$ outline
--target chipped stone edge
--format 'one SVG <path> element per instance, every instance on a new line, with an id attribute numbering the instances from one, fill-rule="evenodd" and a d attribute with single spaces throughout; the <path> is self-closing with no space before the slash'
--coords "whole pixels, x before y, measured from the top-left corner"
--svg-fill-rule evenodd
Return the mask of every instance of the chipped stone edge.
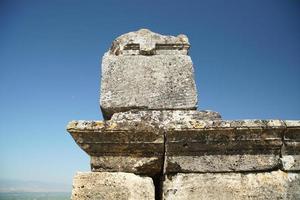
<path id="1" fill-rule="evenodd" d="M 300 120 L 282 120 L 272 119 L 270 120 L 196 120 L 190 123 L 191 126 L 185 127 L 184 129 L 176 129 L 178 130 L 206 130 L 210 129 L 214 130 L 243 129 L 279 129 L 282 131 L 282 143 L 281 154 L 280 159 L 282 163 L 281 170 L 286 171 L 299 171 L 298 167 L 296 169 L 292 167 L 289 161 L 293 160 L 293 165 L 295 162 L 293 157 L 288 153 L 284 153 L 283 149 L 285 140 L 284 138 L 285 130 L 290 128 L 295 129 L 300 129 Z M 106 124 L 109 122 L 110 126 L 109 130 L 114 130 L 115 125 L 119 121 L 94 121 L 75 120 L 68 123 L 67 127 L 67 131 L 71 133 L 74 132 L 101 132 L 107 129 Z M 169 127 L 167 123 L 160 127 L 163 132 L 175 130 L 174 127 Z M 167 144 L 164 140 L 165 151 L 167 151 Z M 300 156 L 300 151 L 297 155 L 295 156 Z M 165 140 L 167 136 L 165 134 Z M 160 123 L 159 121 L 155 123 Z"/>
<path id="2" fill-rule="evenodd" d="M 214 120 L 194 120 L 187 122 L 191 125 L 186 128 L 193 129 L 217 129 L 236 128 L 259 129 L 277 129 L 296 128 L 300 127 L 300 121 L 296 120 L 275 120 L 277 119 L 265 120 L 250 119 L 242 120 L 225 120 L 218 119 Z M 66 126 L 67 131 L 75 131 L 84 130 L 88 131 L 93 130 L 101 130 L 105 128 L 106 124 L 111 124 L 118 123 L 118 121 L 108 120 L 101 121 L 99 120 L 89 120 L 91 121 L 83 120 L 73 120 L 68 123 L 67 128 Z M 165 130 L 169 130 L 168 123 L 164 123 L 163 120 Z M 170 124 L 174 121 L 169 121 Z M 139 121 L 134 121 L 137 122 Z M 182 124 L 185 125 L 187 124 Z"/>

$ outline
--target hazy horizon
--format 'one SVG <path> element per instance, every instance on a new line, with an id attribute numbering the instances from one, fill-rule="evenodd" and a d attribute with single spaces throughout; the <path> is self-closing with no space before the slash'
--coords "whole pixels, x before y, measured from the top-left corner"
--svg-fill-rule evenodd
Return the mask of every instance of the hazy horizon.
<path id="1" fill-rule="evenodd" d="M 65 129 L 68 122 L 72 120 L 103 120 L 99 107 L 100 69 L 101 58 L 116 37 L 122 34 L 144 28 L 163 34 L 170 35 L 187 34 L 191 44 L 190 55 L 194 64 L 196 81 L 199 99 L 199 110 L 207 109 L 219 112 L 224 119 L 300 119 L 300 1 L 261 0 L 245 1 L 232 0 L 178 1 L 147 1 L 142 3 L 136 0 L 128 1 L 71 1 L 5 0 L 0 2 L 0 90 L 1 98 L 0 111 L 0 180 L 41 182 L 42 189 L 55 189 L 52 183 L 71 189 L 72 179 L 76 171 L 90 171 L 89 158 L 75 143 Z M 5 182 L 0 188 L 0 192 L 6 187 Z"/>
<path id="2" fill-rule="evenodd" d="M 57 193 L 58 192 L 67 193 L 71 193 L 72 188 L 71 183 L 64 184 L 57 182 L 38 181 L 34 180 L 26 180 L 6 179 L 0 179 L 0 193 L 14 193 L 33 192 L 46 193 L 53 192 Z"/>

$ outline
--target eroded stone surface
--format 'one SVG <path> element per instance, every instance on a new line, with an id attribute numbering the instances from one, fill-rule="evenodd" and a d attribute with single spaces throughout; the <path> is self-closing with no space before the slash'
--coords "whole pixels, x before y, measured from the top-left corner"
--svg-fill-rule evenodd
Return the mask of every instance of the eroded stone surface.
<path id="1" fill-rule="evenodd" d="M 70 122 L 67 128 L 78 145 L 91 156 L 91 171 L 128 172 L 139 174 L 155 175 L 161 173 L 163 165 L 164 145 L 164 134 L 160 130 L 158 121 L 154 122 L 145 118 L 137 118 L 135 119 L 123 118 L 106 121 L 74 121 Z"/>
<path id="2" fill-rule="evenodd" d="M 126 120 L 124 121 L 73 121 L 69 123 L 67 129 L 71 134 L 74 139 L 79 146 L 91 156 L 112 155 L 159 155 L 163 154 L 164 144 L 164 134 L 156 130 L 158 130 L 157 124 L 152 124 L 146 121 L 132 121 Z"/>
<path id="3" fill-rule="evenodd" d="M 158 55 L 149 57 L 140 55 L 134 56 L 116 56 L 104 55 L 102 63 L 101 101 L 101 107 L 104 117 L 109 118 L 116 112 L 122 112 L 134 109 L 138 109 L 143 110 L 148 109 L 152 110 L 185 109 L 196 110 L 197 98 L 196 89 L 194 79 L 193 65 L 189 56 L 181 55 Z"/>
<path id="4" fill-rule="evenodd" d="M 243 120 L 237 121 L 215 120 L 198 120 L 194 121 L 183 121 L 179 124 L 170 126 L 166 125 L 171 131 L 166 131 L 166 154 L 165 173 L 188 172 L 220 172 L 243 171 L 258 171 L 275 169 L 279 169 L 281 165 L 280 156 L 280 152 L 282 144 L 282 135 L 285 127 L 280 120 Z"/>
<path id="5" fill-rule="evenodd" d="M 221 119 L 221 115 L 217 112 L 212 111 L 208 110 L 197 111 L 195 110 L 164 110 L 160 111 L 156 110 L 132 110 L 132 111 L 116 113 L 112 116 L 111 120 L 114 121 L 121 121 L 125 120 L 136 121 L 148 121 L 151 123 L 156 123 L 161 127 L 171 123 L 176 125 L 180 125 L 180 124 L 188 121 L 205 120 L 219 120 Z"/>
<path id="6" fill-rule="evenodd" d="M 116 113 L 111 120 L 105 121 L 73 121 L 68 124 L 67 129 L 71 134 L 77 144 L 91 156 L 131 156 L 135 157 L 138 156 L 147 156 L 147 157 L 163 155 L 164 153 L 164 133 L 170 129 L 168 128 L 177 124 L 179 125 L 187 120 L 189 121 L 193 121 L 201 119 L 218 119 L 221 117 L 218 113 L 210 111 L 132 111 L 129 112 L 121 113 Z"/>
<path id="7" fill-rule="evenodd" d="M 163 191 L 163 200 L 180 200 L 184 199 L 195 200 L 249 200 L 272 200 L 276 199 L 291 200 L 295 200 L 300 199 L 300 177 L 298 173 L 287 173 L 280 171 L 272 171 L 274 172 L 258 173 L 249 173 L 245 174 L 237 173 L 211 173 L 193 174 L 195 173 L 187 174 L 178 174 L 174 176 L 168 176 L 164 182 Z"/>
<path id="8" fill-rule="evenodd" d="M 298 154 L 289 155 L 285 153 L 283 154 L 281 159 L 282 163 L 283 170 L 288 171 L 300 171 L 300 154 L 298 150 Z"/>
<path id="9" fill-rule="evenodd" d="M 155 33 L 147 29 L 140 29 L 139 31 L 126 33 L 115 39 L 109 51 L 109 55 L 142 55 L 173 54 L 187 54 L 190 46 L 188 39 L 186 35 L 181 34 L 177 36 L 167 36 Z"/>
<path id="10" fill-rule="evenodd" d="M 282 120 L 278 120 L 274 119 L 270 120 L 247 119 L 243 120 L 216 120 L 202 119 L 196 120 L 198 119 L 187 120 L 183 117 L 182 119 L 179 123 L 173 124 L 172 123 L 170 127 L 167 128 L 174 130 L 183 130 L 187 129 L 192 130 L 216 130 L 220 129 L 225 130 L 232 130 L 236 129 L 243 130 L 250 130 L 250 131 L 254 129 L 257 130 L 261 129 L 264 130 L 269 129 L 272 131 L 280 131 L 286 128 L 285 124 Z"/>
<path id="11" fill-rule="evenodd" d="M 149 31 L 141 30 L 136 32 L 132 32 L 121 36 L 115 40 L 109 52 L 104 55 L 102 62 L 102 68 L 101 91 L 100 104 L 104 118 L 109 119 L 114 113 L 128 111 L 133 109 L 146 110 L 174 110 L 178 109 L 189 110 L 195 110 L 197 107 L 197 93 L 194 78 L 194 72 L 192 60 L 187 54 L 187 50 L 189 46 L 187 37 L 182 35 L 176 37 L 172 36 L 164 36 Z"/>
<path id="12" fill-rule="evenodd" d="M 155 191 L 153 182 L 151 178 L 147 177 L 141 177 L 133 174 L 116 172 L 117 173 L 103 172 L 80 172 L 75 175 L 73 181 L 72 200 L 108 200 L 155 200 Z"/>
<path id="13" fill-rule="evenodd" d="M 275 169 L 279 169 L 281 165 L 281 161 L 279 155 L 279 153 L 276 155 L 270 153 L 269 155 L 259 154 L 255 155 L 243 154 L 243 153 L 232 155 L 217 154 L 207 155 L 198 155 L 195 153 L 197 155 L 191 155 L 187 156 L 183 155 L 179 155 L 175 156 L 167 155 L 166 162 L 166 173 L 170 173 L 185 172 L 185 173 L 192 172 L 232 172 L 255 171 L 263 171 Z"/>
<path id="14" fill-rule="evenodd" d="M 164 137 L 166 124 L 179 124 L 183 119 L 188 120 L 211 119 L 218 119 L 221 117 L 218 113 L 210 111 L 188 111 L 180 110 L 178 111 L 131 111 L 123 113 L 117 113 L 108 121 L 73 121 L 69 123 L 67 128 L 78 145 L 91 156 L 91 171 L 128 172 L 139 174 L 156 175 L 162 172 L 164 156 Z"/>
<path id="15" fill-rule="evenodd" d="M 282 156 L 283 170 L 290 171 L 300 171 L 300 121 L 298 120 L 286 120 L 285 123 L 287 127 L 286 131 L 284 133 L 284 138 L 282 152 Z"/>
<path id="16" fill-rule="evenodd" d="M 282 161 L 283 166 L 283 170 L 298 170 L 299 164 L 299 152 L 297 149 L 292 151 L 284 151 L 283 157 L 279 159 L 283 142 L 282 137 L 284 133 L 288 133 L 287 128 L 284 122 L 280 120 L 249 120 L 231 121 L 218 119 L 217 113 L 207 111 L 203 112 L 191 111 L 130 111 L 128 112 L 115 114 L 112 119 L 104 122 L 98 121 L 74 121 L 68 124 L 68 130 L 71 134 L 78 145 L 92 157 L 91 161 L 92 171 L 120 171 L 151 175 L 161 173 L 164 164 L 164 173 L 191 172 L 215 172 L 248 171 L 257 171 L 272 170 L 280 168 Z M 216 118 L 213 120 L 200 120 L 207 117 Z M 298 128 L 293 126 L 293 131 L 297 133 Z"/>
<path id="17" fill-rule="evenodd" d="M 157 156 L 147 156 L 149 157 L 132 155 L 127 156 L 123 156 L 113 155 L 108 156 L 102 155 L 104 156 L 91 156 L 91 170 L 95 172 L 128 172 L 138 174 L 144 174 L 150 176 L 161 174 L 163 167 L 163 155 Z"/>

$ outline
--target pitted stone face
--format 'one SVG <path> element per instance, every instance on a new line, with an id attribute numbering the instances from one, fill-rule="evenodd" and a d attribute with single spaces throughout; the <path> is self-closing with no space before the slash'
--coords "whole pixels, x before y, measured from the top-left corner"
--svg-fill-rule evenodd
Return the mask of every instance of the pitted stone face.
<path id="1" fill-rule="evenodd" d="M 194 73 L 193 64 L 191 58 L 187 55 L 189 46 L 188 38 L 184 35 L 174 36 L 164 36 L 144 29 L 138 31 L 125 34 L 117 38 L 108 52 L 103 56 L 102 63 L 101 93 L 100 104 L 104 118 L 109 120 L 114 113 L 132 110 L 195 110 L 197 107 L 197 96 L 194 78 Z"/>
<path id="2" fill-rule="evenodd" d="M 147 29 L 140 29 L 140 30 L 122 35 L 115 40 L 112 45 L 110 49 L 109 54 L 114 55 L 158 55 L 179 54 L 186 55 L 188 54 L 188 50 L 190 46 L 187 36 L 181 34 L 177 36 L 166 36 L 155 33 Z"/>

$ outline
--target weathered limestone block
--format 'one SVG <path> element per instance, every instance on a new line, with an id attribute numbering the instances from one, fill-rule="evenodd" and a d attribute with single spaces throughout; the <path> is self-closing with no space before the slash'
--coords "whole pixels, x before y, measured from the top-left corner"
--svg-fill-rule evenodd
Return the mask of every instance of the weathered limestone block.
<path id="1" fill-rule="evenodd" d="M 106 122 L 98 121 L 73 121 L 68 124 L 67 129 L 71 134 L 74 139 L 78 145 L 90 155 L 95 156 L 103 155 L 103 153 L 111 153 L 115 155 L 119 155 L 123 153 L 127 154 L 131 153 L 136 154 L 148 155 L 155 154 L 159 154 L 163 152 L 164 146 L 163 148 L 164 138 L 163 134 L 158 131 L 156 126 L 159 124 L 151 124 L 146 121 L 126 121 L 104 121 Z"/>
<path id="2" fill-rule="evenodd" d="M 75 175 L 73 181 L 72 200 L 122 200 L 155 200 L 155 191 L 153 182 L 151 178 L 147 177 L 141 177 L 133 174 L 117 172 L 118 173 L 100 172 L 80 172 Z"/>
<path id="3" fill-rule="evenodd" d="M 207 120 L 219 120 L 221 119 L 221 115 L 217 112 L 212 111 L 208 110 L 197 111 L 195 110 L 131 110 L 131 111 L 116 113 L 112 116 L 111 121 L 127 121 L 125 120 L 134 121 L 146 121 L 152 124 L 157 124 L 157 127 L 164 128 L 168 123 L 168 128 L 173 125 L 177 125 L 177 127 L 183 123 L 186 123 L 186 121 Z"/>
<path id="4" fill-rule="evenodd" d="M 280 156 L 280 152 L 282 144 L 282 134 L 285 129 L 284 123 L 279 120 L 242 120 L 238 121 L 210 120 L 186 121 L 182 120 L 181 124 L 166 127 L 166 156 L 165 173 L 190 172 L 220 172 L 243 171 L 258 171 L 274 169 L 279 169 L 281 165 Z"/>
<path id="5" fill-rule="evenodd" d="M 193 66 L 191 58 L 187 55 L 189 46 L 188 38 L 183 35 L 175 36 L 165 36 L 157 34 L 145 29 L 142 29 L 136 32 L 132 32 L 122 35 L 114 41 L 112 47 L 104 56 L 102 62 L 102 69 L 101 90 L 100 105 L 105 119 L 110 119 L 113 114 L 118 112 L 122 112 L 134 109 L 147 110 L 174 110 L 185 109 L 195 110 L 197 106 L 197 95 L 195 83 Z"/>
<path id="6" fill-rule="evenodd" d="M 218 113 L 210 111 L 187 111 L 183 110 L 175 111 L 136 111 L 138 110 L 121 113 L 115 113 L 110 121 L 73 121 L 68 124 L 67 128 L 78 145 L 91 156 L 91 170 L 101 172 L 105 171 L 112 172 L 129 172 L 139 174 L 145 174 L 151 176 L 156 175 L 162 172 L 164 160 L 164 136 L 166 123 L 173 127 L 173 124 L 180 124 L 182 119 L 190 120 L 209 119 L 221 119 Z"/>
<path id="7" fill-rule="evenodd" d="M 298 150 L 286 148 L 286 152 L 292 152 L 293 154 L 283 154 L 283 158 L 280 159 L 281 150 L 283 143 L 282 139 L 283 133 L 292 133 L 288 130 L 300 130 L 296 127 L 288 129 L 283 121 L 279 120 L 249 120 L 231 121 L 221 120 L 219 114 L 211 111 L 140 111 L 137 110 L 114 114 L 111 120 L 105 121 L 74 121 L 69 123 L 68 130 L 78 145 L 91 156 L 91 167 L 92 171 L 127 172 L 151 176 L 159 174 L 163 169 L 165 173 L 192 172 L 211 172 L 256 171 L 275 170 L 281 168 L 283 163 L 283 170 L 297 170 L 297 156 L 300 154 Z"/>
<path id="8" fill-rule="evenodd" d="M 280 171 L 271 171 L 273 172 L 257 173 L 249 173 L 245 174 L 239 173 L 205 173 L 197 174 L 193 173 L 189 174 L 184 174 L 180 173 L 173 176 L 166 176 L 163 186 L 163 200 L 181 200 L 185 199 L 192 200 L 256 200 L 272 200 L 276 199 L 289 200 L 296 200 L 300 199 L 300 173 L 287 173 Z"/>
<path id="9" fill-rule="evenodd" d="M 231 155 L 210 155 L 209 154 L 184 156 L 185 155 L 171 156 L 167 156 L 166 173 L 187 172 L 230 172 L 235 171 L 233 172 L 252 171 L 259 171 L 266 170 L 277 169 L 281 166 L 280 161 L 279 155 L 263 155 L 265 154 L 255 155 L 243 154 L 243 153 Z"/>
<path id="10" fill-rule="evenodd" d="M 114 40 L 109 52 L 112 55 L 167 55 L 180 54 L 187 55 L 190 45 L 188 39 L 186 35 L 181 34 L 177 36 L 166 36 L 155 33 L 147 29 L 141 29 L 135 32 L 130 32 L 122 35 Z"/>
<path id="11" fill-rule="evenodd" d="M 91 165 L 92 171 L 129 172 L 140 174 L 146 174 L 151 175 L 159 173 L 162 171 L 164 148 L 164 135 L 158 129 L 158 124 L 151 124 L 150 121 L 138 120 L 112 120 L 110 121 L 73 121 L 68 124 L 67 130 L 69 131 L 76 142 L 81 148 L 91 156 Z"/>
<path id="12" fill-rule="evenodd" d="M 117 172 L 115 171 L 124 172 L 129 172 L 137 174 L 144 174 L 149 176 L 153 176 L 161 173 L 164 160 L 163 155 L 159 156 L 139 156 L 133 155 L 125 156 L 111 155 L 109 156 L 91 156 L 91 170 L 95 172 Z"/>
<path id="13" fill-rule="evenodd" d="M 300 171 L 300 121 L 292 120 L 286 120 L 285 123 L 287 128 L 285 132 L 284 133 L 284 138 L 282 152 L 282 156 L 283 170 L 290 171 Z"/>

